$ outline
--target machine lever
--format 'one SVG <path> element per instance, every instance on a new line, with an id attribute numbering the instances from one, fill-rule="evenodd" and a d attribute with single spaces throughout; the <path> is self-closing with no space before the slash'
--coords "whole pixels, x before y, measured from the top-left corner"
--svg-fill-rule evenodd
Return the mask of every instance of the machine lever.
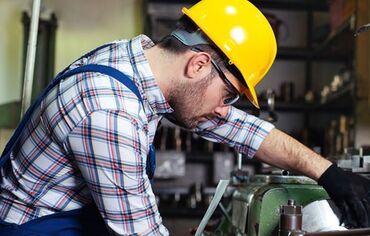
<path id="1" fill-rule="evenodd" d="M 207 210 L 196 231 L 195 236 L 201 236 L 206 226 L 214 212 L 218 205 L 222 197 L 228 186 L 230 181 L 228 180 L 220 180 L 217 187 L 213 198 Z"/>

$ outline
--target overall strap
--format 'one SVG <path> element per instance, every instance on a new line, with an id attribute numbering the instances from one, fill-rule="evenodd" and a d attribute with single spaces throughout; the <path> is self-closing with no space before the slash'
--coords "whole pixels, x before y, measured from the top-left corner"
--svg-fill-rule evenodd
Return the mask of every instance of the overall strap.
<path id="1" fill-rule="evenodd" d="M 141 104 L 143 105 L 143 100 L 139 91 L 137 87 L 134 82 L 125 75 L 125 74 L 118 70 L 108 66 L 102 65 L 92 64 L 79 67 L 58 75 L 36 100 L 27 111 L 19 124 L 10 140 L 7 144 L 1 156 L 0 163 L 0 167 L 2 167 L 10 157 L 10 154 L 17 142 L 21 134 L 34 111 L 41 103 L 41 102 L 46 96 L 50 90 L 62 80 L 69 77 L 79 73 L 88 72 L 97 72 L 108 75 L 116 79 L 123 84 L 133 92 L 138 98 Z"/>
<path id="2" fill-rule="evenodd" d="M 58 76 L 63 74 L 69 70 L 72 65 L 84 58 L 87 58 L 91 56 L 98 51 L 104 48 L 109 47 L 113 45 L 113 43 L 107 43 L 109 44 L 105 44 L 98 47 L 86 53 L 80 57 L 76 60 L 74 61 L 62 71 L 58 73 L 55 77 L 59 77 Z"/>
<path id="3" fill-rule="evenodd" d="M 89 57 L 98 51 L 104 48 L 108 47 L 112 45 L 112 43 L 108 43 L 96 48 L 92 51 L 88 52 L 76 60 L 67 67 L 62 71 L 58 73 L 54 80 L 50 83 L 37 98 L 34 103 L 30 106 L 24 115 L 21 120 L 9 141 L 8 142 L 0 157 L 0 168 L 2 167 L 9 158 L 10 152 L 13 148 L 17 142 L 18 138 L 23 130 L 27 121 L 29 120 L 33 112 L 36 108 L 41 102 L 50 90 L 62 79 L 68 77 L 63 75 L 69 70 L 69 69 L 71 65 L 80 60 L 83 58 L 87 58 Z M 71 74 L 68 75 L 71 76 Z"/>

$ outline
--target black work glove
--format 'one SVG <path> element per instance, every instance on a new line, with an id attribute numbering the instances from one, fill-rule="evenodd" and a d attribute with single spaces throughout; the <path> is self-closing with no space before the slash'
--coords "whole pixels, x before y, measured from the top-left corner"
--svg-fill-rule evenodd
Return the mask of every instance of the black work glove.
<path id="1" fill-rule="evenodd" d="M 323 187 L 340 210 L 342 214 L 342 221 L 348 228 L 361 228 L 370 226 L 370 180 L 366 178 L 351 172 L 346 172 L 340 168 L 336 164 L 332 164 L 320 177 L 318 183 Z"/>

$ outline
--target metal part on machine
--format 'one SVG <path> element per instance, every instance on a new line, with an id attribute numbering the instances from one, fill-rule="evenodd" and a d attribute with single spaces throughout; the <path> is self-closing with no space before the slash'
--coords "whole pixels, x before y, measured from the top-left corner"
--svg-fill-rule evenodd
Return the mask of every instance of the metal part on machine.
<path id="1" fill-rule="evenodd" d="M 246 227 L 247 227 L 246 223 L 248 218 L 249 207 L 249 203 L 245 201 L 232 200 L 232 226 L 233 226 L 240 232 L 246 232 Z"/>
<path id="2" fill-rule="evenodd" d="M 235 190 L 232 197 L 232 206 L 231 210 L 232 226 L 228 226 L 226 220 L 224 225 L 218 228 L 227 229 L 222 232 L 243 234 L 250 236 L 265 235 L 277 235 L 279 230 L 280 208 L 281 205 L 286 205 L 289 199 L 294 199 L 297 204 L 304 206 L 314 201 L 328 199 L 329 197 L 324 189 L 313 180 L 307 177 L 301 176 L 262 175 L 250 176 L 248 183 L 242 184 L 235 186 Z"/>
<path id="3" fill-rule="evenodd" d="M 317 184 L 317 182 L 310 178 L 305 176 L 296 176 L 276 175 L 255 175 L 250 178 L 252 183 L 253 182 L 258 182 L 272 184 Z"/>
<path id="4" fill-rule="evenodd" d="M 231 173 L 231 181 L 234 186 L 239 186 L 237 185 L 245 184 L 249 182 L 249 172 L 245 170 L 242 169 L 242 160 L 243 158 L 241 153 L 238 153 L 237 157 L 237 161 L 238 165 L 236 170 L 233 170 Z"/>
<path id="5" fill-rule="evenodd" d="M 195 236 L 201 236 L 206 226 L 214 212 L 218 205 L 222 197 L 226 190 L 227 186 L 228 186 L 230 181 L 228 180 L 220 180 L 220 181 L 217 187 L 213 198 L 201 222 L 196 231 Z"/>
<path id="6" fill-rule="evenodd" d="M 370 228 L 341 231 L 311 232 L 306 232 L 302 230 L 303 223 L 302 207 L 317 201 L 330 199 L 325 190 L 313 180 L 307 177 L 300 176 L 262 175 L 248 176 L 248 181 L 243 183 L 239 182 L 233 186 L 235 189 L 232 196 L 231 205 L 231 219 L 226 219 L 222 220 L 215 232 L 209 235 L 214 235 L 263 236 L 273 235 L 286 236 L 307 236 L 352 235 L 370 235 Z"/>
<path id="7" fill-rule="evenodd" d="M 301 233 L 302 231 L 302 206 L 296 205 L 295 206 L 295 202 L 293 199 L 289 199 L 287 205 L 282 205 L 280 208 L 280 215 L 279 232 L 279 236 L 288 236 L 292 234 L 293 233 Z"/>
<path id="8" fill-rule="evenodd" d="M 238 169 L 231 172 L 231 180 L 233 185 L 235 186 L 244 185 L 242 184 L 247 184 L 249 181 L 249 172 L 245 170 L 241 169 Z"/>

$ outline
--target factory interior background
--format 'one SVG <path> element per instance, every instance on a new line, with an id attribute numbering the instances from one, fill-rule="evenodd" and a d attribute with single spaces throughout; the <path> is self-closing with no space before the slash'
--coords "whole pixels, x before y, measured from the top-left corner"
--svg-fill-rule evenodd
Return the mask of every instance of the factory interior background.
<path id="1" fill-rule="evenodd" d="M 276 60 L 265 78 L 257 87 L 258 96 L 261 102 L 261 111 L 257 111 L 245 98 L 238 102 L 236 106 L 271 122 L 277 127 L 291 135 L 325 157 L 336 160 L 345 159 L 360 152 L 364 155 L 370 155 L 370 31 L 354 35 L 357 28 L 370 22 L 370 0 L 330 0 L 326 1 L 304 0 L 254 0 L 253 2 L 267 17 L 274 30 L 278 43 L 278 51 Z M 131 38 L 139 34 L 146 34 L 156 41 L 175 27 L 176 19 L 181 15 L 181 7 L 192 5 L 195 1 L 146 0 L 43 0 L 41 9 L 34 79 L 32 94 L 33 100 L 56 74 L 84 53 L 105 43 L 116 40 Z M 220 179 L 230 178 L 230 174 L 237 166 L 237 153 L 228 147 L 211 143 L 164 121 L 155 138 L 158 165 L 153 188 L 164 223 L 174 235 L 188 235 L 187 230 L 198 225 L 212 198 L 217 184 Z M 24 0 L 0 0 L 0 152 L 4 148 L 20 118 L 20 112 L 24 71 L 32 1 Z M 279 170 L 251 159 L 243 158 L 242 168 L 251 175 L 267 173 Z M 216 211 L 216 215 L 222 214 Z"/>

